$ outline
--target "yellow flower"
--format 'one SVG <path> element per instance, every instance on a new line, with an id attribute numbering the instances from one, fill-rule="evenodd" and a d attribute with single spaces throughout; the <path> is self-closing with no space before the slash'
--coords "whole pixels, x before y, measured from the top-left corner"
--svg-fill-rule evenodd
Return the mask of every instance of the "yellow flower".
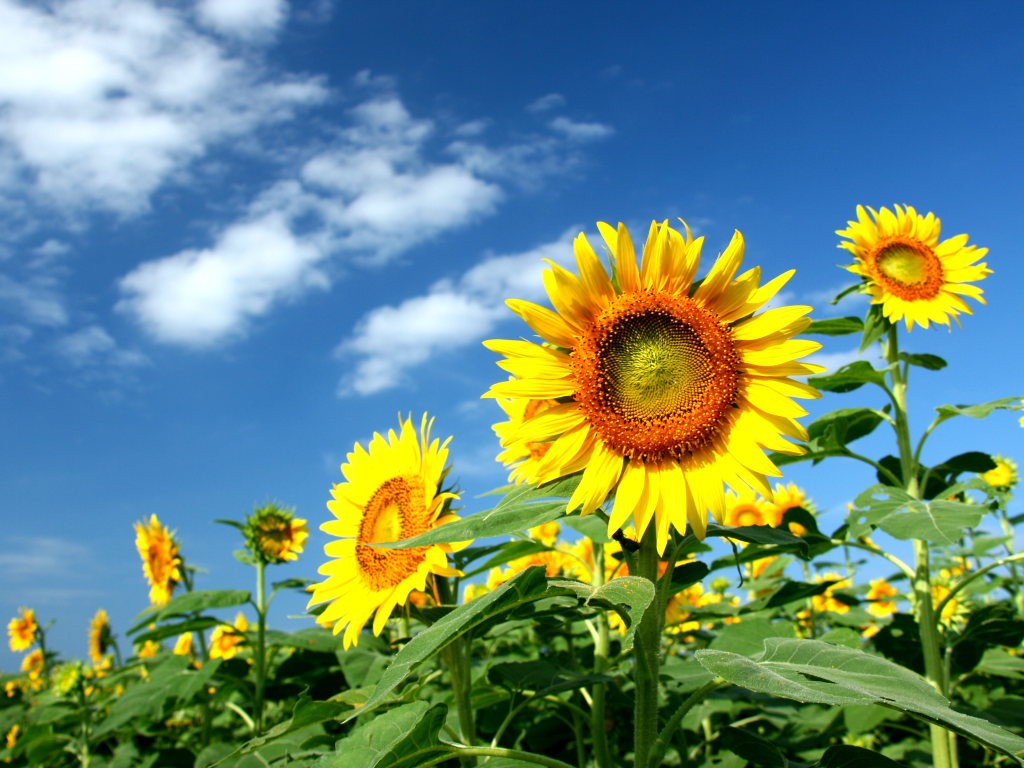
<path id="1" fill-rule="evenodd" d="M 884 617 L 894 614 L 897 610 L 896 604 L 891 598 L 899 596 L 899 591 L 889 583 L 885 578 L 871 580 L 866 599 L 871 602 L 867 610 L 870 614 L 880 617 Z"/>
<path id="2" fill-rule="evenodd" d="M 998 455 L 993 457 L 996 467 L 982 474 L 981 477 L 990 485 L 996 488 L 1012 488 L 1018 481 L 1018 466 L 1012 459 Z"/>
<path id="3" fill-rule="evenodd" d="M 152 605 L 165 605 L 170 599 L 173 590 L 182 577 L 181 572 L 182 561 L 179 555 L 179 546 L 172 533 L 165 528 L 154 513 L 148 523 L 135 523 L 137 549 L 142 560 L 144 574 L 150 586 L 149 598 Z"/>
<path id="4" fill-rule="evenodd" d="M 830 585 L 823 594 L 812 596 L 812 608 L 817 612 L 847 613 L 851 608 L 848 604 L 838 599 L 834 595 L 835 589 L 850 585 L 848 579 L 834 573 L 827 573 L 815 578 L 816 582 L 833 581 L 837 582 Z"/>
<path id="5" fill-rule="evenodd" d="M 395 607 L 406 603 L 412 590 L 425 590 L 429 575 L 452 576 L 460 574 L 447 563 L 453 545 L 435 545 L 402 549 L 381 548 L 373 545 L 407 539 L 457 519 L 448 509 L 457 495 L 441 488 L 447 472 L 449 437 L 443 444 L 429 435 L 433 421 L 424 413 L 418 433 L 410 417 L 400 421 L 400 434 L 391 429 L 386 438 L 376 433 L 366 449 L 357 443 L 341 469 L 347 481 L 334 485 L 328 507 L 336 518 L 321 525 L 321 530 L 338 538 L 325 544 L 325 554 L 330 558 L 318 571 L 327 578 L 313 587 L 309 605 L 329 603 L 316 620 L 323 626 L 332 626 L 335 634 L 345 630 L 343 644 L 346 649 L 357 643 L 361 631 L 374 613 L 373 632 L 379 636 Z"/>
<path id="6" fill-rule="evenodd" d="M 137 656 L 140 658 L 154 658 L 159 652 L 163 650 L 161 645 L 157 642 L 152 640 L 146 640 L 137 650 Z"/>
<path id="7" fill-rule="evenodd" d="M 574 241 L 579 277 L 552 262 L 543 279 L 555 311 L 525 301 L 511 300 L 507 304 L 539 334 L 543 343 L 493 339 L 484 345 L 505 357 L 499 364 L 514 378 L 493 385 L 486 396 L 527 401 L 557 401 L 510 428 L 501 444 L 508 450 L 517 444 L 551 443 L 543 457 L 519 465 L 529 482 L 542 483 L 583 471 L 580 484 L 568 502 L 568 511 L 594 512 L 615 492 L 608 531 L 621 530 L 632 516 L 640 538 L 653 520 L 659 551 L 664 552 L 671 527 L 704 537 L 709 509 L 720 519 L 725 507 L 724 483 L 738 493 L 750 488 L 772 496 L 766 477 L 781 474 L 764 451 L 800 452 L 787 438 L 806 440 L 806 431 L 794 420 L 807 413 L 792 400 L 819 396 L 813 388 L 789 378 L 823 370 L 797 360 L 821 348 L 817 342 L 791 339 L 808 325 L 810 307 L 783 307 L 754 315 L 792 276 L 793 270 L 759 287 L 759 268 L 737 275 L 743 256 L 743 238 L 738 232 L 703 280 L 695 283 L 703 241 L 656 222 L 652 224 L 639 266 L 627 228 L 597 224 L 614 260 L 610 276 L 583 233 Z"/>
<path id="8" fill-rule="evenodd" d="M 558 521 L 551 521 L 529 529 L 528 533 L 531 538 L 539 541 L 546 546 L 551 547 L 555 546 L 561 529 Z"/>
<path id="9" fill-rule="evenodd" d="M 239 612 L 232 626 L 219 625 L 215 627 L 211 635 L 209 654 L 210 659 L 222 658 L 226 660 L 233 658 L 237 655 L 240 645 L 245 641 L 245 634 L 248 629 L 248 623 L 243 613 Z"/>
<path id="10" fill-rule="evenodd" d="M 39 627 L 33 610 L 28 608 L 20 608 L 18 617 L 12 618 L 8 624 L 9 646 L 12 651 L 17 652 L 26 650 L 35 642 Z"/>
<path id="11" fill-rule="evenodd" d="M 8 698 L 12 698 L 16 694 L 19 689 L 19 685 L 17 680 L 8 680 L 4 685 L 5 693 Z"/>
<path id="12" fill-rule="evenodd" d="M 67 696 L 76 690 L 82 684 L 82 670 L 81 663 L 77 661 L 73 661 L 61 665 L 55 671 L 53 678 L 53 688 L 61 694 Z"/>
<path id="13" fill-rule="evenodd" d="M 837 234 L 848 239 L 838 245 L 854 254 L 856 261 L 845 269 L 864 278 L 862 290 L 871 296 L 872 304 L 881 304 L 884 316 L 894 324 L 904 320 L 909 331 L 915 323 L 927 329 L 931 321 L 947 325 L 961 313 L 973 313 L 963 297 L 969 297 L 983 304 L 982 289 L 972 284 L 991 274 L 986 263 L 975 263 L 987 254 L 989 249 L 966 245 L 969 237 L 965 234 L 939 242 L 941 221 L 931 213 L 921 217 L 913 207 L 895 205 L 893 212 L 884 207 L 878 210 L 857 206 L 858 221 L 849 221 L 847 229 L 837 230 Z"/>
<path id="14" fill-rule="evenodd" d="M 89 637 L 89 652 L 91 660 L 96 664 L 102 661 L 107 650 L 112 644 L 112 638 L 108 614 L 104 609 L 99 609 L 91 621 Z"/>
<path id="15" fill-rule="evenodd" d="M 775 518 L 773 509 L 770 503 L 765 501 L 749 490 L 745 490 L 738 494 L 731 491 L 726 492 L 725 508 L 723 524 L 728 527 L 759 526 L 774 526 L 778 522 Z"/>
<path id="16" fill-rule="evenodd" d="M 278 563 L 296 560 L 304 548 L 304 544 L 309 535 L 307 521 L 300 518 L 296 518 L 291 510 L 281 508 L 271 503 L 257 509 L 248 519 L 245 528 L 245 534 L 248 547 L 255 556 L 266 563 Z"/>
<path id="17" fill-rule="evenodd" d="M 795 483 L 786 484 L 775 483 L 775 500 L 772 505 L 775 519 L 775 525 L 781 525 L 783 516 L 790 510 L 800 507 L 814 514 L 814 504 L 807 497 L 807 492 Z M 795 536 L 803 536 L 808 530 L 798 523 L 789 523 L 789 529 Z"/>
<path id="18" fill-rule="evenodd" d="M 39 690 L 42 686 L 42 677 L 44 670 L 45 662 L 44 655 L 41 649 L 35 649 L 29 653 L 23 658 L 21 666 L 21 671 L 27 674 L 30 687 L 35 690 Z"/>
<path id="19" fill-rule="evenodd" d="M 193 654 L 193 632 L 186 632 L 178 637 L 173 648 L 173 655 L 190 656 Z"/>
<path id="20" fill-rule="evenodd" d="M 6 735 L 6 745 L 7 749 L 13 749 L 19 737 L 20 731 L 20 724 L 15 723 L 8 731 Z"/>

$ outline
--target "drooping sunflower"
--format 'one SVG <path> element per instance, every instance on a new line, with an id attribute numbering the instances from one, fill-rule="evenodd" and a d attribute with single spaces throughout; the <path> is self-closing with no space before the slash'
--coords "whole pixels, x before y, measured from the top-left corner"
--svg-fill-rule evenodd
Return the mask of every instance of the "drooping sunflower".
<path id="1" fill-rule="evenodd" d="M 33 609 L 23 607 L 19 609 L 19 615 L 11 619 L 8 624 L 9 644 L 11 651 L 16 652 L 27 650 L 36 640 L 39 627 Z"/>
<path id="2" fill-rule="evenodd" d="M 365 450 L 358 442 L 341 468 L 346 481 L 333 486 L 327 506 L 336 518 L 321 525 L 321 530 L 338 538 L 325 544 L 325 553 L 330 559 L 318 569 L 327 579 L 313 586 L 309 606 L 329 603 L 316 620 L 323 626 L 332 626 L 335 635 L 344 630 L 343 647 L 355 645 L 370 616 L 374 614 L 373 633 L 379 635 L 395 607 L 406 603 L 412 591 L 426 589 L 428 575 L 454 576 L 460 573 L 448 565 L 449 544 L 401 549 L 380 548 L 373 545 L 407 539 L 459 518 L 449 512 L 455 493 L 441 489 L 447 473 L 449 436 L 443 443 L 430 437 L 433 421 L 424 413 L 418 432 L 410 418 L 400 419 L 400 433 L 390 430 L 386 438 L 376 433 Z"/>
<path id="3" fill-rule="evenodd" d="M 137 549 L 142 560 L 144 574 L 150 586 L 149 599 L 153 605 L 166 605 L 176 585 L 180 582 L 182 577 L 181 570 L 182 563 L 179 553 L 179 545 L 170 531 L 162 525 L 154 513 L 148 522 L 135 523 L 136 541 Z"/>
<path id="4" fill-rule="evenodd" d="M 253 555 L 266 563 L 279 563 L 296 560 L 304 550 L 304 543 L 309 537 L 307 520 L 295 517 L 292 510 L 279 507 L 272 502 L 255 510 L 247 520 L 245 528 L 246 543 Z"/>
<path id="5" fill-rule="evenodd" d="M 613 259 L 609 275 L 583 233 L 573 241 L 579 276 L 552 262 L 542 275 L 555 311 L 518 299 L 506 303 L 540 335 L 542 342 L 493 340 L 484 344 L 506 358 L 498 362 L 514 378 L 493 385 L 486 396 L 531 401 L 554 401 L 558 404 L 524 416 L 503 442 L 504 449 L 516 444 L 550 443 L 541 459 L 525 459 L 517 466 L 531 483 L 542 483 L 583 471 L 581 482 L 568 502 L 568 511 L 594 512 L 614 491 L 609 530 L 621 529 L 632 515 L 639 537 L 654 523 L 659 551 L 664 552 L 671 526 L 704 537 L 709 511 L 722 520 L 726 485 L 740 493 L 750 488 L 771 499 L 767 476 L 781 475 L 764 451 L 796 454 L 801 450 L 787 439 L 806 440 L 806 432 L 795 420 L 807 412 L 792 399 L 819 397 L 817 390 L 790 377 L 824 370 L 798 360 L 820 348 L 819 343 L 791 338 L 808 326 L 808 306 L 781 307 L 756 314 L 794 274 L 793 269 L 761 286 L 759 267 L 738 274 L 745 246 L 739 231 L 702 281 L 695 281 L 703 239 L 673 229 L 667 222 L 652 223 L 639 265 L 627 227 L 597 224 Z"/>
<path id="6" fill-rule="evenodd" d="M 969 236 L 964 234 L 939 242 L 941 222 L 932 212 L 922 217 L 913 207 L 894 205 L 894 212 L 884 207 L 878 210 L 857 206 L 857 221 L 848 221 L 848 228 L 835 232 L 848 240 L 838 245 L 853 254 L 857 261 L 845 268 L 864 279 L 862 290 L 871 296 L 872 304 L 881 304 L 883 315 L 894 325 L 903 319 L 909 331 L 916 324 L 927 329 L 931 322 L 947 325 L 961 313 L 973 313 L 964 298 L 970 297 L 985 305 L 982 288 L 972 284 L 992 274 L 986 263 L 977 263 L 989 250 L 966 244 Z"/>
<path id="7" fill-rule="evenodd" d="M 102 607 L 96 613 L 91 621 L 89 637 L 89 651 L 90 657 L 94 664 L 100 664 L 103 660 L 106 653 L 113 643 L 108 614 Z"/>

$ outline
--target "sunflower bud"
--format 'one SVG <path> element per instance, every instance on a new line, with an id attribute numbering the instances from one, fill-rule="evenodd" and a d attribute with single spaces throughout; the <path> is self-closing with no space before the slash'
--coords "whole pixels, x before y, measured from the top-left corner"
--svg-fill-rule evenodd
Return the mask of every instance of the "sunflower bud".
<path id="1" fill-rule="evenodd" d="M 309 535 L 307 520 L 295 517 L 292 510 L 279 507 L 273 503 L 258 508 L 248 517 L 243 531 L 247 548 L 254 558 L 263 563 L 279 563 L 296 560 L 304 548 L 304 544 Z"/>

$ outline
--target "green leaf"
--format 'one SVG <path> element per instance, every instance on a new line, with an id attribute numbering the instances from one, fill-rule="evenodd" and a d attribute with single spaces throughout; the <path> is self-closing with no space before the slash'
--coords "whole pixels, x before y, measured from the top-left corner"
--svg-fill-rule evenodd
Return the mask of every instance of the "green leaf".
<path id="1" fill-rule="evenodd" d="M 748 761 L 750 765 L 765 768 L 792 768 L 792 764 L 787 760 L 783 752 L 772 742 L 749 731 L 731 726 L 726 726 L 719 731 L 719 737 L 723 746 Z"/>
<path id="2" fill-rule="evenodd" d="M 830 746 L 813 768 L 904 768 L 899 764 L 877 752 L 863 748 L 845 744 Z"/>
<path id="3" fill-rule="evenodd" d="M 945 420 L 960 415 L 980 419 L 986 417 L 996 410 L 1021 410 L 1022 396 L 1015 396 L 973 405 L 943 405 L 936 408 L 941 420 Z"/>
<path id="4" fill-rule="evenodd" d="M 351 711 L 351 706 L 335 701 L 314 701 L 305 695 L 301 695 L 295 705 L 290 719 L 275 726 L 262 735 L 250 740 L 239 748 L 236 753 L 247 754 L 259 749 L 272 742 L 309 726 L 329 721 L 336 722 L 341 715 Z"/>
<path id="5" fill-rule="evenodd" d="M 735 624 L 725 624 L 717 632 L 717 636 L 711 641 L 710 648 L 726 651 L 746 656 L 758 655 L 763 649 L 763 641 L 768 638 L 793 638 L 795 629 L 791 622 L 781 621 L 774 622 L 764 618 L 751 618 Z"/>
<path id="6" fill-rule="evenodd" d="M 1012 655 L 1005 648 L 989 648 L 984 653 L 975 670 L 980 673 L 1019 680 L 1024 680 L 1024 658 Z"/>
<path id="7" fill-rule="evenodd" d="M 370 711 L 380 705 L 423 662 L 433 657 L 450 642 L 498 616 L 544 597 L 547 587 L 544 567 L 538 566 L 526 569 L 492 591 L 457 608 L 412 638 L 393 659 L 377 684 L 371 697 L 361 709 L 350 715 L 348 719 Z"/>
<path id="8" fill-rule="evenodd" d="M 251 592 L 244 590 L 199 590 L 184 593 L 173 598 L 164 606 L 150 608 L 140 614 L 135 625 L 127 633 L 132 634 L 154 622 L 158 622 L 171 616 L 201 612 L 205 610 L 237 606 L 251 601 Z"/>
<path id="9" fill-rule="evenodd" d="M 374 718 L 364 725 L 358 726 L 349 736 L 338 743 L 334 753 L 322 759 L 318 764 L 326 768 L 414 768 L 424 762 L 427 756 L 451 749 L 439 741 L 438 735 L 446 717 L 447 707 L 441 703 L 432 705 L 423 701 L 417 701 L 394 708 Z"/>
<path id="10" fill-rule="evenodd" d="M 843 452 L 847 445 L 871 433 L 886 417 L 882 412 L 867 408 L 851 408 L 832 411 L 818 418 L 808 427 L 809 447 L 812 452 Z"/>
<path id="11" fill-rule="evenodd" d="M 845 316 L 847 317 L 831 318 L 819 320 L 814 320 L 807 329 L 803 332 L 804 334 L 838 336 L 846 335 L 863 331 L 864 325 L 863 321 L 857 316 Z"/>
<path id="12" fill-rule="evenodd" d="M 531 540 L 518 540 L 516 541 L 506 542 L 493 549 L 496 553 L 482 564 L 465 572 L 465 578 L 470 578 L 476 575 L 504 565 L 519 558 L 546 551 L 552 549 L 541 543 Z"/>
<path id="13" fill-rule="evenodd" d="M 807 543 L 788 530 L 766 526 L 747 526 L 727 527 L 712 523 L 708 525 L 706 538 L 719 537 L 735 539 L 750 544 L 778 547 L 783 551 L 806 551 Z"/>
<path id="14" fill-rule="evenodd" d="M 494 665 L 489 669 L 487 677 L 490 684 L 516 691 L 532 691 L 538 696 L 544 696 L 563 691 L 571 690 L 604 682 L 611 682 L 612 678 L 605 675 L 580 675 L 570 670 L 561 668 L 545 661 L 529 661 L 525 662 L 505 662 Z"/>
<path id="15" fill-rule="evenodd" d="M 922 367 L 926 369 L 935 371 L 943 369 L 947 366 L 947 362 L 942 358 L 938 356 L 930 354 L 915 354 L 903 352 L 898 355 L 900 359 L 905 361 L 911 365 Z"/>
<path id="16" fill-rule="evenodd" d="M 320 653 L 335 653 L 341 646 L 341 640 L 331 630 L 321 627 L 309 627 L 293 632 L 281 632 L 268 630 L 266 636 L 268 645 L 305 650 Z"/>
<path id="17" fill-rule="evenodd" d="M 765 639 L 763 655 L 758 659 L 711 649 L 697 650 L 694 655 L 702 666 L 730 682 L 755 692 L 812 703 L 840 706 L 854 704 L 879 704 L 946 727 L 998 751 L 1015 757 L 1024 752 L 1024 739 L 980 718 L 958 712 L 923 678 L 881 657 L 861 651 L 814 640 L 778 639 Z"/>
<path id="18" fill-rule="evenodd" d="M 585 583 L 566 579 L 552 580 L 551 585 L 557 589 L 561 589 L 573 594 L 586 605 L 598 605 L 614 610 L 619 613 L 628 625 L 628 630 L 622 641 L 621 653 L 628 653 L 632 650 L 635 631 L 644 612 L 655 596 L 655 587 L 649 580 L 635 576 L 626 576 L 614 579 L 599 587 L 595 588 Z"/>
<path id="19" fill-rule="evenodd" d="M 417 536 L 397 542 L 381 543 L 376 546 L 390 548 L 404 548 L 465 541 L 506 535 L 524 530 L 557 519 L 565 514 L 566 501 L 580 482 L 580 473 L 539 486 L 516 486 L 493 508 L 438 527 Z"/>
<path id="20" fill-rule="evenodd" d="M 868 361 L 860 360 L 846 364 L 831 374 L 812 376 L 807 379 L 808 384 L 820 390 L 841 393 L 855 390 L 865 384 L 872 383 L 886 389 L 885 373 L 874 368 Z"/>
<path id="21" fill-rule="evenodd" d="M 977 526 L 987 510 L 983 506 L 945 500 L 919 500 L 900 488 L 879 484 L 870 487 L 856 497 L 854 510 L 849 514 L 850 535 L 855 538 L 869 533 L 871 526 L 876 526 L 895 538 L 903 540 L 917 539 L 947 546 L 956 543 L 963 535 L 964 530 Z"/>
<path id="22" fill-rule="evenodd" d="M 871 304 L 866 315 L 864 329 L 860 349 L 862 351 L 866 349 L 881 338 L 888 333 L 891 324 L 882 313 L 882 304 Z"/>

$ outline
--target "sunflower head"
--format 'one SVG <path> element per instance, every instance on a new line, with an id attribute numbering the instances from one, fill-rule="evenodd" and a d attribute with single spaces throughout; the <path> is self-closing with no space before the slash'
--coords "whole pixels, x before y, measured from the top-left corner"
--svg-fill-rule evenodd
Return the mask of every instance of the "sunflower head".
<path id="1" fill-rule="evenodd" d="M 795 419 L 807 414 L 792 398 L 818 397 L 818 391 L 791 378 L 824 370 L 798 360 L 820 348 L 819 343 L 792 338 L 810 324 L 807 305 L 760 311 L 793 275 L 791 271 L 762 285 L 758 268 L 739 273 L 745 245 L 738 231 L 703 280 L 696 281 L 703 239 L 653 221 L 640 260 L 625 225 L 597 224 L 612 259 L 607 270 L 583 233 L 574 240 L 577 274 L 551 262 L 543 277 L 553 309 L 514 299 L 507 303 L 540 336 L 540 342 L 493 340 L 484 344 L 504 357 L 499 363 L 512 377 L 491 387 L 487 395 L 501 402 L 510 420 L 496 427 L 503 449 L 500 459 L 513 468 L 513 478 L 540 484 L 582 471 L 581 481 L 568 503 L 568 511 L 593 512 L 615 494 L 608 531 L 622 529 L 631 517 L 640 538 L 653 525 L 659 551 L 664 552 L 672 528 L 705 536 L 709 510 L 720 520 L 725 509 L 725 486 L 739 493 L 754 491 L 771 498 L 767 477 L 781 474 L 764 452 L 799 453 L 792 440 L 806 440 L 806 433 Z"/>
<path id="2" fill-rule="evenodd" d="M 17 652 L 26 650 L 36 642 L 39 628 L 33 608 L 19 608 L 19 615 L 11 619 L 8 624 L 9 646 L 12 651 Z"/>
<path id="3" fill-rule="evenodd" d="M 990 485 L 998 489 L 1008 490 L 1017 484 L 1019 477 L 1017 464 L 1012 459 L 1002 456 L 993 456 L 996 466 L 992 469 L 982 473 L 981 477 Z"/>
<path id="4" fill-rule="evenodd" d="M 245 524 L 244 533 L 247 548 L 254 558 L 264 563 L 279 563 L 296 560 L 303 549 L 309 535 L 307 521 L 294 516 L 293 510 L 280 507 L 272 502 L 256 509 L 248 518 Z"/>
<path id="5" fill-rule="evenodd" d="M 209 655 L 210 659 L 222 658 L 226 660 L 233 658 L 238 654 L 240 647 L 245 641 L 245 635 L 249 627 L 248 622 L 243 613 L 239 612 L 231 625 L 219 625 L 211 632 Z"/>
<path id="6" fill-rule="evenodd" d="M 749 491 L 739 494 L 729 491 L 726 495 L 725 510 L 723 524 L 729 527 L 756 526 L 773 526 L 777 524 L 772 504 Z"/>
<path id="7" fill-rule="evenodd" d="M 452 545 L 436 545 L 390 550 L 376 545 L 410 538 L 458 518 L 449 511 L 456 494 L 443 488 L 447 467 L 449 438 L 443 442 L 431 436 L 432 420 L 424 413 L 418 429 L 409 417 L 400 420 L 399 431 L 390 430 L 386 437 L 376 433 L 365 448 L 357 443 L 341 468 L 345 481 L 334 486 L 327 505 L 334 518 L 323 524 L 320 529 L 335 538 L 324 545 L 328 561 L 318 569 L 325 579 L 312 587 L 309 605 L 328 603 L 316 620 L 323 626 L 332 626 L 336 635 L 344 630 L 343 647 L 355 645 L 364 626 L 373 615 L 373 633 L 379 635 L 396 606 L 405 605 L 414 590 L 425 590 L 429 576 L 453 576 L 461 574 L 447 564 Z"/>
<path id="8" fill-rule="evenodd" d="M 965 299 L 970 298 L 984 304 L 983 291 L 975 283 L 992 273 L 985 262 L 978 263 L 989 250 L 967 244 L 968 237 L 965 233 L 939 242 L 941 222 L 932 212 L 922 217 L 913 207 L 894 205 L 894 212 L 884 207 L 879 210 L 857 206 L 857 221 L 849 221 L 846 229 L 836 231 L 846 239 L 838 245 L 852 253 L 856 261 L 845 268 L 863 279 L 862 290 L 871 296 L 872 303 L 881 305 L 883 315 L 893 324 L 904 321 L 909 331 L 915 324 L 928 329 L 931 322 L 947 325 L 961 313 L 971 314 L 972 310 Z"/>
<path id="9" fill-rule="evenodd" d="M 193 640 L 194 636 L 191 631 L 179 635 L 172 650 L 174 655 L 185 656 L 193 656 Z"/>
<path id="10" fill-rule="evenodd" d="M 893 599 L 901 593 L 884 578 L 879 579 L 871 580 L 870 585 L 866 598 L 871 603 L 867 609 L 870 614 L 879 617 L 885 617 L 894 614 L 897 610 L 897 605 Z"/>
<path id="11" fill-rule="evenodd" d="M 148 522 L 135 523 L 136 545 L 142 561 L 144 575 L 150 586 L 149 598 L 152 605 L 166 605 L 175 587 L 182 579 L 182 562 L 179 552 L 179 545 L 172 532 L 163 526 L 154 513 Z"/>
<path id="12" fill-rule="evenodd" d="M 107 612 L 101 608 L 96 613 L 91 621 L 89 637 L 89 652 L 91 660 L 96 664 L 101 663 L 107 651 L 114 644 Z"/>

